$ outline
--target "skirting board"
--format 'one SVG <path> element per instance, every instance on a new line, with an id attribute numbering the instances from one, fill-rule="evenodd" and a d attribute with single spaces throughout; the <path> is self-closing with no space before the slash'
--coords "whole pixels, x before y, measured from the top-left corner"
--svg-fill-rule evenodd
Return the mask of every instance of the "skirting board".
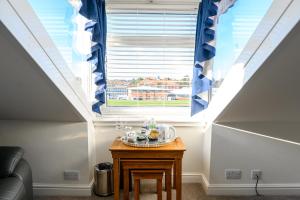
<path id="1" fill-rule="evenodd" d="M 81 185 L 61 184 L 40 184 L 34 183 L 33 186 L 33 191 L 35 196 L 91 196 L 92 192 L 93 180 L 90 184 L 85 185 Z"/>
<path id="2" fill-rule="evenodd" d="M 246 196 L 255 195 L 254 184 L 210 184 L 206 178 L 204 174 L 198 173 L 184 173 L 182 176 L 182 183 L 201 183 L 207 195 L 228 195 L 235 196 L 244 195 Z M 93 182 L 89 184 L 85 185 L 76 185 L 54 184 L 33 184 L 34 195 L 41 196 L 90 196 L 91 194 Z M 263 195 L 300 195 L 300 184 L 259 184 L 258 189 L 259 193 Z"/>
<path id="3" fill-rule="evenodd" d="M 93 182 L 89 183 L 91 184 L 84 185 L 80 185 L 62 184 L 44 184 L 34 183 L 33 186 L 34 195 L 39 196 L 91 196 L 92 186 L 93 186 Z M 198 173 L 184 173 L 182 176 L 182 182 L 185 183 L 201 183 L 202 177 L 202 175 Z"/>
<path id="4" fill-rule="evenodd" d="M 201 182 L 204 190 L 207 195 L 211 195 L 244 196 L 251 196 L 256 194 L 255 191 L 255 185 L 253 184 L 210 184 L 206 178 L 205 175 L 201 174 Z M 296 196 L 300 195 L 300 183 L 295 183 L 291 184 L 258 184 L 258 192 L 262 195 L 296 195 Z"/>
<path id="5" fill-rule="evenodd" d="M 202 183 L 202 174 L 200 173 L 183 173 L 182 176 L 182 182 L 185 183 Z"/>

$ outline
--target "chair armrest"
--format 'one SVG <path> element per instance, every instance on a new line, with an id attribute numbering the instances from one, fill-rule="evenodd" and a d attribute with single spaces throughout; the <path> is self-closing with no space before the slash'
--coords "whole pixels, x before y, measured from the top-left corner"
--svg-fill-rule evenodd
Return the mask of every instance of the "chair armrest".
<path id="1" fill-rule="evenodd" d="M 18 163 L 23 156 L 24 152 L 24 150 L 20 147 L 15 147 L 1 146 L 0 149 L 0 178 L 4 178 L 10 176 L 13 172 Z"/>

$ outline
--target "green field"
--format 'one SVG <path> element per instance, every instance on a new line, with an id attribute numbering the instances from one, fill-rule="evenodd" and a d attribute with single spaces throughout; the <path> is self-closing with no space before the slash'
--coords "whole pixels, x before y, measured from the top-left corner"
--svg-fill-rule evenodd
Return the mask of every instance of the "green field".
<path id="1" fill-rule="evenodd" d="M 174 107 L 190 106 L 190 101 L 188 100 L 173 100 L 169 101 L 157 100 L 115 100 L 109 99 L 107 103 L 108 106 L 117 106 L 121 107 L 138 106 L 145 106 L 143 107 L 150 106 L 159 106 Z"/>

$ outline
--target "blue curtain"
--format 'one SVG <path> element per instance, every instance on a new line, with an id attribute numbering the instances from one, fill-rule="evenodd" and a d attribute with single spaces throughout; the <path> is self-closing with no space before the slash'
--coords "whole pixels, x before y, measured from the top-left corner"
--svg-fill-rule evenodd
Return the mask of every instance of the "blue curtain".
<path id="1" fill-rule="evenodd" d="M 218 7 L 215 3 L 221 0 L 203 0 L 199 4 L 197 19 L 196 35 L 195 40 L 195 44 L 194 63 L 193 72 L 192 91 L 191 114 L 192 116 L 208 107 L 208 100 L 200 97 L 199 94 L 204 92 L 208 92 L 211 88 L 212 84 L 212 80 L 207 77 L 206 76 L 203 63 L 209 60 L 215 56 L 215 47 L 209 44 L 209 42 L 215 39 L 215 32 L 212 28 L 214 25 L 215 21 L 213 17 L 218 14 Z"/>
<path id="2" fill-rule="evenodd" d="M 104 104 L 105 102 L 106 79 L 105 68 L 106 43 L 107 24 L 106 19 L 105 0 L 81 0 L 82 4 L 81 9 L 80 7 L 79 13 L 85 17 L 90 20 L 85 26 L 85 30 L 89 31 L 93 34 L 91 39 L 93 44 L 91 48 L 91 53 L 87 60 L 91 62 L 93 66 L 93 72 L 96 76 L 95 83 L 97 87 L 95 95 L 97 102 L 92 105 L 92 110 L 97 113 L 101 114 L 100 106 Z"/>

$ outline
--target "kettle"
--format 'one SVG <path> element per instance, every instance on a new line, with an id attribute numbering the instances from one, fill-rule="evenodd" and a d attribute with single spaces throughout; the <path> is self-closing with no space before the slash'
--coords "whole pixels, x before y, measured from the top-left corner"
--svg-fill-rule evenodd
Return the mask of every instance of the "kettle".
<path id="1" fill-rule="evenodd" d="M 162 139 L 162 140 L 166 141 L 174 139 L 176 136 L 176 131 L 175 127 L 172 126 L 167 124 L 159 124 L 157 127 L 160 134 L 160 136 Z"/>

